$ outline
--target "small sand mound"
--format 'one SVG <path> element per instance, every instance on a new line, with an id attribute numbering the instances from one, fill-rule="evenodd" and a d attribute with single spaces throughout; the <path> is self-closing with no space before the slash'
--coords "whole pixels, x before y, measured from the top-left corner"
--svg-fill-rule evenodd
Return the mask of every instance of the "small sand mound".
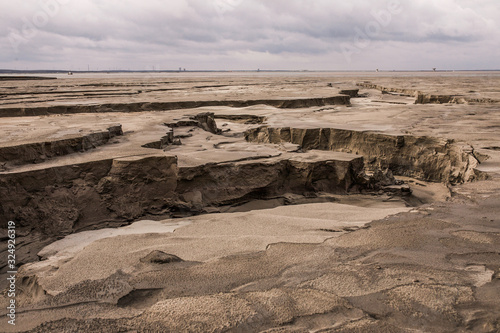
<path id="1" fill-rule="evenodd" d="M 180 262 L 184 261 L 180 258 L 174 255 L 165 253 L 165 252 L 157 250 L 150 252 L 147 256 L 146 256 L 140 259 L 140 261 L 144 263 L 163 264 L 171 263 L 176 262 Z"/>

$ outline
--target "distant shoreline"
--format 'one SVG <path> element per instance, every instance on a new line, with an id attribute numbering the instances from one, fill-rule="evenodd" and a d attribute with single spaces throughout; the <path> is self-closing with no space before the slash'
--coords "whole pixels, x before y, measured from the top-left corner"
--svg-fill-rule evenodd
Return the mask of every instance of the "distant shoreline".
<path id="1" fill-rule="evenodd" d="M 0 81 L 11 81 L 30 80 L 53 80 L 58 79 L 54 77 L 50 77 L 30 76 L 0 76 Z"/>
<path id="2" fill-rule="evenodd" d="M 387 73 L 396 72 L 424 73 L 433 72 L 449 73 L 454 72 L 499 72 L 499 69 L 455 70 L 439 70 L 433 71 L 432 69 L 428 70 L 347 70 L 185 70 L 181 71 L 177 70 L 104 70 L 100 71 L 58 70 L 22 70 L 0 69 L 0 74 L 66 74 L 70 72 L 77 74 L 95 74 L 128 73 L 229 73 L 233 72 L 240 73 L 326 73 L 345 72 L 347 73 L 366 72 L 370 73 L 375 72 Z"/>

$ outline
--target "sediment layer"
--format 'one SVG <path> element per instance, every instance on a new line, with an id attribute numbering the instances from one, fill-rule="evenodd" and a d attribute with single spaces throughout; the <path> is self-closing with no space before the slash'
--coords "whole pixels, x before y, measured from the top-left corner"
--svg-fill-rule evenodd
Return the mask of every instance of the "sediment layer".
<path id="1" fill-rule="evenodd" d="M 474 98 L 458 95 L 441 95 L 427 94 L 417 93 L 415 104 L 443 104 L 447 103 L 458 104 L 465 104 L 484 103 L 488 104 L 495 103 L 499 102 L 491 99 L 483 98 Z"/>
<path id="2" fill-rule="evenodd" d="M 227 114 L 218 114 L 213 116 L 215 117 L 213 118 L 228 120 L 234 122 L 248 124 L 260 124 L 266 121 L 266 117 L 246 114 L 237 114 L 233 115 Z"/>
<path id="3" fill-rule="evenodd" d="M 31 143 L 12 146 L 8 146 L 0 147 L 0 163 L 4 162 L 3 169 L 11 165 L 20 165 L 30 163 L 39 163 L 51 158 L 65 155 L 77 152 L 81 152 L 106 144 L 112 137 L 123 135 L 121 124 L 109 127 L 106 131 L 93 132 L 85 135 L 58 140 Z"/>
<path id="4" fill-rule="evenodd" d="M 424 136 L 396 135 L 381 134 L 374 132 L 349 130 L 330 128 L 318 128 L 310 129 L 283 127 L 277 128 L 262 126 L 246 131 L 245 136 L 246 140 L 252 142 L 261 142 L 276 143 L 289 142 L 300 145 L 304 149 L 314 149 L 338 151 L 362 155 L 365 159 L 365 165 L 369 170 L 384 169 L 390 169 L 394 174 L 418 178 L 429 181 L 457 184 L 473 180 L 481 176 L 473 169 L 479 164 L 472 152 L 472 148 L 465 150 L 450 140 L 436 138 Z"/>
<path id="5" fill-rule="evenodd" d="M 399 94 L 403 96 L 413 97 L 420 93 L 419 91 L 412 89 L 405 89 L 401 88 L 387 87 L 380 85 L 375 84 L 368 82 L 360 82 L 356 84 L 357 86 L 369 89 L 373 89 L 378 90 L 382 92 Z"/>
<path id="6" fill-rule="evenodd" d="M 208 207 L 217 207 L 223 205 L 242 203 L 255 198 L 263 199 L 289 193 L 303 193 L 320 191 L 332 193 L 347 193 L 356 184 L 363 168 L 362 158 L 345 154 L 329 157 L 320 152 L 291 156 L 287 159 L 276 158 L 267 160 L 204 164 L 198 167 L 178 167 L 176 156 L 152 156 L 111 159 L 26 172 L 0 174 L 0 215 L 6 219 L 16 221 L 19 227 L 41 235 L 46 240 L 91 227 L 100 228 L 112 223 L 125 223 L 145 215 L 186 214 L 202 213 Z"/>
<path id="7" fill-rule="evenodd" d="M 339 91 L 340 94 L 347 95 L 351 97 L 352 98 L 358 97 L 359 89 L 355 89 L 354 88 L 350 89 L 343 89 Z"/>
<path id="8" fill-rule="evenodd" d="M 279 196 L 285 193 L 294 193 L 303 194 L 307 192 L 322 192 L 344 194 L 348 193 L 354 186 L 361 185 L 360 178 L 363 171 L 363 158 L 345 154 L 329 157 L 319 152 L 313 152 L 305 154 L 294 154 L 286 159 L 271 159 L 267 161 L 244 161 L 236 163 L 206 164 L 201 167 L 185 167 L 179 169 L 177 190 L 184 202 L 190 203 L 193 197 L 204 198 L 199 204 L 218 206 L 248 201 L 254 199 L 262 199 Z"/>
<path id="9" fill-rule="evenodd" d="M 30 76 L 0 76 L 0 81 L 15 81 L 34 80 L 53 80 L 58 79 L 54 77 L 50 77 Z"/>
<path id="10" fill-rule="evenodd" d="M 401 88 L 387 87 L 380 85 L 374 84 L 367 82 L 359 82 L 357 86 L 369 89 L 375 89 L 380 91 L 384 93 L 389 93 L 398 94 L 402 96 L 416 97 L 415 104 L 446 104 L 444 103 L 461 104 L 486 103 L 487 104 L 494 103 L 498 103 L 498 101 L 492 99 L 486 98 L 476 98 L 468 96 L 449 94 L 451 95 L 443 94 L 431 94 L 422 92 L 418 90 Z"/>
<path id="11" fill-rule="evenodd" d="M 337 95 L 339 96 L 312 98 L 282 99 L 247 100 L 226 100 L 216 101 L 212 100 L 204 101 L 153 102 L 125 103 L 89 105 L 70 105 L 24 108 L 4 108 L 0 109 L 0 117 L 10 117 L 33 116 L 60 114 L 120 112 L 166 111 L 170 110 L 187 109 L 214 106 L 245 107 L 262 104 L 284 109 L 291 108 L 301 108 L 317 106 L 334 105 L 350 105 L 350 97 L 346 95 Z"/>

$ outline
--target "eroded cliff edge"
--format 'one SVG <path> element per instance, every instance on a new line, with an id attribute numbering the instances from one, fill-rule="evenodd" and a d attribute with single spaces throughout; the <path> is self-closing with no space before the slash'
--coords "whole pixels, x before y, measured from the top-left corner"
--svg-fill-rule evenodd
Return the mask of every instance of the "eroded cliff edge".
<path id="1" fill-rule="evenodd" d="M 74 165 L 56 167 L 20 173 L 4 174 L 0 176 L 0 195 L 3 199 L 0 205 L 0 215 L 17 222 L 21 230 L 26 230 L 26 243 L 37 243 L 36 248 L 25 247 L 30 253 L 19 252 L 19 257 L 26 261 L 36 259 L 36 249 L 56 238 L 76 231 L 126 223 L 145 215 L 198 214 L 223 205 L 233 205 L 255 199 L 273 198 L 288 193 L 305 194 L 319 191 L 342 194 L 346 193 L 359 184 L 358 180 L 363 170 L 363 158 L 344 154 L 330 155 L 318 153 L 292 155 L 285 158 L 272 158 L 268 160 L 205 164 L 194 167 L 179 167 L 175 156 L 156 155 L 103 160 Z"/>
<path id="2" fill-rule="evenodd" d="M 262 126 L 258 128 L 248 130 L 245 134 L 246 141 L 255 142 L 263 142 L 276 143 L 289 142 L 300 145 L 304 149 L 315 149 L 335 151 L 340 151 L 363 156 L 367 170 L 388 169 L 398 175 L 412 177 L 430 181 L 454 184 L 483 179 L 487 176 L 475 170 L 479 162 L 474 156 L 472 147 L 465 147 L 455 144 L 453 140 L 448 140 L 424 136 L 420 137 L 408 135 L 390 135 L 367 131 L 358 131 L 329 128 L 316 128 L 312 129 L 283 127 L 278 128 Z"/>

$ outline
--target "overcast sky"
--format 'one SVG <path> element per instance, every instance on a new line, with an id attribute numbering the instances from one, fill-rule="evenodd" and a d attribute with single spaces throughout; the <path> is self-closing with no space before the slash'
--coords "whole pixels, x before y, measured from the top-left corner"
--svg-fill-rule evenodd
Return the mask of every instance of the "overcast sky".
<path id="1" fill-rule="evenodd" d="M 263 69 L 320 70 L 380 70 L 458 69 L 500 69 L 500 0 L 352 0 L 137 0 L 0 0 L 0 68 L 29 69 L 106 70 L 110 69 L 161 70 L 184 68 L 188 70 L 215 69 L 224 70 Z"/>

